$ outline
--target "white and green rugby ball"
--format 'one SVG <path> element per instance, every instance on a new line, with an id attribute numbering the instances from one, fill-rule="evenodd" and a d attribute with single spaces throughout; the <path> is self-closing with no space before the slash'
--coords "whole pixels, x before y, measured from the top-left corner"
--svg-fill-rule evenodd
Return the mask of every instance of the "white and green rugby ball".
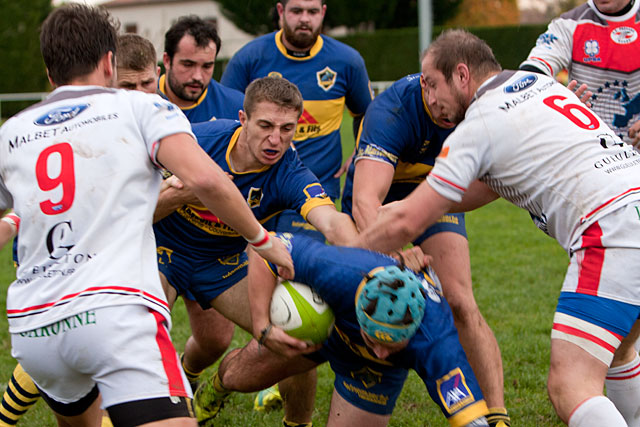
<path id="1" fill-rule="evenodd" d="M 320 343 L 327 339 L 334 325 L 334 316 L 332 310 L 325 301 L 306 284 L 283 280 L 278 283 L 273 294 L 270 307 L 270 317 L 272 324 L 282 329 L 291 336 L 315 344 Z"/>

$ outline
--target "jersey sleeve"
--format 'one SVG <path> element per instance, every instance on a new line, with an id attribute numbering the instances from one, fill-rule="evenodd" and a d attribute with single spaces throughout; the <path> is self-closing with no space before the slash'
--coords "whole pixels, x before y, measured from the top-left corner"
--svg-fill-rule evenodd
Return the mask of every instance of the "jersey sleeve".
<path id="1" fill-rule="evenodd" d="M 490 164 L 487 159 L 489 158 L 491 146 L 490 137 L 485 124 L 485 118 L 479 114 L 468 114 L 464 121 L 460 123 L 454 132 L 447 138 L 432 170 L 426 178 L 432 188 L 442 196 L 454 202 L 459 202 L 471 183 L 485 174 Z"/>
<path id="2" fill-rule="evenodd" d="M 412 134 L 413 127 L 406 121 L 407 113 L 396 96 L 390 92 L 384 94 L 372 102 L 365 115 L 360 136 L 357 145 L 355 162 L 364 159 L 374 160 L 390 164 L 395 168 L 397 164 L 405 142 L 418 137 Z M 387 90 L 393 91 L 393 87 Z"/>
<path id="3" fill-rule="evenodd" d="M 239 91 L 243 93 L 251 81 L 250 63 L 249 62 L 250 55 L 247 54 L 247 49 L 245 48 L 238 51 L 231 59 L 227 65 L 220 80 L 220 83 L 228 87 Z"/>
<path id="4" fill-rule="evenodd" d="M 307 168 L 302 163 L 293 149 L 290 149 L 286 154 L 285 162 L 280 166 L 281 170 L 286 170 L 286 174 L 280 176 L 278 184 L 282 193 L 283 201 L 288 208 L 294 209 L 300 213 L 306 221 L 307 215 L 314 207 L 325 205 L 333 205 L 332 201 L 328 196 L 319 182 L 316 176 Z"/>
<path id="5" fill-rule="evenodd" d="M 156 157 L 160 140 L 165 137 L 180 133 L 186 133 L 195 139 L 191 129 L 191 124 L 182 112 L 177 106 L 155 94 L 146 94 L 134 91 L 127 91 L 127 94 L 131 95 L 132 107 L 141 134 L 153 163 L 160 167 Z"/>
<path id="6" fill-rule="evenodd" d="M 4 181 L 0 180 L 0 209 L 6 210 L 7 209 L 11 208 L 13 205 L 13 198 L 12 196 L 6 187 L 4 183 Z"/>
<path id="7" fill-rule="evenodd" d="M 532 66 L 542 71 L 546 74 L 552 77 L 556 76 L 559 72 L 566 68 L 570 68 L 572 57 L 573 33 L 577 25 L 576 21 L 560 18 L 556 18 L 549 25 L 547 31 L 539 36 L 527 59 L 520 66 L 521 68 L 525 66 Z"/>
<path id="8" fill-rule="evenodd" d="M 348 90 L 346 96 L 346 105 L 350 112 L 355 115 L 359 115 L 364 114 L 368 106 L 371 102 L 373 98 L 370 82 L 363 58 L 358 54 L 356 53 L 352 66 L 348 75 L 350 80 L 347 83 Z"/>

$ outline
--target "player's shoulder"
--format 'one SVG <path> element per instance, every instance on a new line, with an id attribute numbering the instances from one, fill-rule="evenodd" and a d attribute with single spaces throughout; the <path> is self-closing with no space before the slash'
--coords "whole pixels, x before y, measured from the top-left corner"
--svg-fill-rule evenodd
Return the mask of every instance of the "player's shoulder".
<path id="1" fill-rule="evenodd" d="M 195 123 L 192 124 L 192 130 L 198 139 L 201 138 L 208 138 L 233 134 L 237 128 L 241 126 L 240 122 L 236 120 L 226 119 L 217 119 L 217 120 Z"/>
<path id="2" fill-rule="evenodd" d="M 212 78 L 209 84 L 209 89 L 215 92 L 220 94 L 226 98 L 224 99 L 230 99 L 235 102 L 240 101 L 241 104 L 244 99 L 244 94 L 238 90 L 224 85 L 218 82 Z"/>
<path id="3" fill-rule="evenodd" d="M 258 52 L 263 50 L 269 46 L 276 47 L 275 38 L 276 32 L 272 32 L 257 37 L 250 41 L 245 44 L 234 56 L 238 57 L 250 55 L 251 53 Z"/>
<path id="4" fill-rule="evenodd" d="M 556 18 L 556 20 L 567 20 L 571 21 L 588 20 L 594 20 L 601 21 L 597 13 L 594 9 L 590 7 L 589 3 L 584 3 L 568 11 L 563 13 Z"/>
<path id="5" fill-rule="evenodd" d="M 337 40 L 329 36 L 323 34 L 319 36 L 322 37 L 323 43 L 323 49 L 326 49 L 328 53 L 338 53 L 341 55 L 340 59 L 346 60 L 363 61 L 362 57 L 358 51 L 354 48 L 345 43 Z"/>

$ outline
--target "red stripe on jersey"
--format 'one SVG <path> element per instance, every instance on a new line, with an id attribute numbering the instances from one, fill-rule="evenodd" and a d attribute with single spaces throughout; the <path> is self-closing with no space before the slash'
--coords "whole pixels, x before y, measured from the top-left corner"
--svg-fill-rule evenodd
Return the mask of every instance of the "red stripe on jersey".
<path id="1" fill-rule="evenodd" d="M 561 332 L 588 340 L 596 344 L 613 353 L 615 352 L 616 348 L 612 345 L 601 339 L 593 335 L 579 329 L 569 326 L 563 324 L 553 323 L 553 329 Z"/>
<path id="2" fill-rule="evenodd" d="M 636 192 L 640 191 L 640 187 L 635 187 L 637 188 L 632 188 L 610 199 L 598 207 L 581 218 L 579 222 L 583 223 L 589 218 L 610 204 L 626 196 Z"/>
<path id="3" fill-rule="evenodd" d="M 602 268 L 604 262 L 605 250 L 602 246 L 601 238 L 603 233 L 597 221 L 587 228 L 582 236 L 582 248 L 584 248 L 584 256 L 579 265 L 578 283 L 576 292 L 591 295 L 597 295 Z"/>
<path id="4" fill-rule="evenodd" d="M 553 68 L 547 61 L 542 58 L 538 57 L 532 57 L 529 59 L 534 60 L 541 62 L 548 67 L 551 76 L 554 76 Z"/>
<path id="5" fill-rule="evenodd" d="M 153 295 L 138 289 L 134 288 L 115 286 L 108 287 L 92 287 L 76 293 L 67 295 L 62 297 L 56 301 L 20 309 L 7 309 L 7 314 L 22 314 L 37 310 L 54 306 L 82 295 L 82 294 L 95 292 L 97 293 L 106 292 L 119 293 L 117 292 L 140 294 L 167 308 L 168 310 L 168 306 L 167 302 Z"/>
<path id="6" fill-rule="evenodd" d="M 177 396 L 188 397 L 185 387 L 176 351 L 172 343 L 165 325 L 165 318 L 159 313 L 150 309 L 150 311 L 156 320 L 157 326 L 156 341 L 161 355 L 163 367 L 168 380 L 169 390 L 170 396 Z"/>
<path id="7" fill-rule="evenodd" d="M 452 186 L 461 191 L 466 192 L 466 188 L 460 186 L 450 181 L 432 173 L 429 174 L 429 175 L 451 186 Z"/>

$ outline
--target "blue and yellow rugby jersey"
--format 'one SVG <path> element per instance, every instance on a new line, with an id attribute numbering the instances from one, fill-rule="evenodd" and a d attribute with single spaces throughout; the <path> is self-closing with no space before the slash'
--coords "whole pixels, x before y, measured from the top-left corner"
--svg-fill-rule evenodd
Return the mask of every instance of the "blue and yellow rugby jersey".
<path id="1" fill-rule="evenodd" d="M 446 138 L 453 130 L 440 128 L 432 120 L 430 111 L 425 103 L 418 73 L 402 78 L 376 97 L 367 110 L 362 125 L 356 145 L 356 154 L 353 162 L 349 168 L 345 184 L 342 202 L 342 211 L 351 214 L 353 189 L 353 178 L 355 170 L 355 161 L 364 158 L 390 163 L 395 169 L 392 185 L 384 203 L 403 198 L 407 193 L 408 187 L 412 188 L 423 181 L 432 168 Z"/>
<path id="2" fill-rule="evenodd" d="M 323 205 L 333 205 L 315 176 L 301 163 L 294 149 L 289 149 L 275 165 L 265 167 L 259 170 L 238 173 L 230 166 L 229 155 L 237 141 L 241 128 L 240 122 L 223 119 L 196 124 L 192 127 L 199 144 L 222 169 L 233 176 L 233 181 L 247 201 L 257 219 L 262 223 L 275 214 L 285 209 L 297 210 L 305 219 L 308 212 L 315 207 Z M 190 255 L 193 259 L 206 259 L 239 253 L 245 249 L 247 242 L 239 234 L 222 222 L 204 207 L 195 205 L 185 205 L 155 224 L 154 229 L 158 246 L 166 246 Z"/>
<path id="3" fill-rule="evenodd" d="M 214 120 L 222 118 L 236 120 L 238 119 L 238 111 L 243 109 L 244 94 L 243 93 L 224 86 L 212 79 L 201 96 L 192 106 L 180 109 L 191 123 L 196 123 Z M 164 92 L 166 73 L 160 77 L 158 85 L 158 93 L 163 97 L 167 98 Z"/>
<path id="4" fill-rule="evenodd" d="M 425 315 L 420 326 L 405 348 L 383 360 L 378 359 L 367 347 L 361 335 L 355 311 L 355 299 L 357 291 L 364 283 L 364 276 L 373 269 L 390 265 L 397 265 L 397 261 L 385 255 L 362 249 L 326 245 L 306 236 L 278 232 L 276 236 L 284 242 L 290 253 L 295 267 L 295 281 L 308 284 L 329 304 L 335 315 L 335 329 L 319 352 L 308 356 L 319 363 L 326 360 L 333 363 L 337 360 L 340 367 L 357 375 L 366 365 L 371 372 L 379 373 L 380 378 L 375 380 L 383 384 L 387 376 L 397 375 L 398 369 L 415 370 L 425 384 L 431 397 L 440 407 L 452 426 L 462 426 L 488 412 L 482 393 L 459 341 L 450 309 L 434 278 L 423 272 L 417 274 L 426 291 Z M 360 385 L 359 395 L 371 395 L 373 389 L 380 394 L 379 404 L 368 402 L 354 402 L 360 407 L 373 412 L 388 413 L 394 408 L 382 408 L 378 412 L 376 406 L 386 406 L 387 399 L 395 402 L 396 396 L 369 385 Z M 346 393 L 340 390 L 341 384 L 335 384 L 340 394 Z M 272 272 L 276 271 L 275 265 L 269 264 Z"/>
<path id="5" fill-rule="evenodd" d="M 297 85 L 304 99 L 304 112 L 299 120 L 294 140 L 294 144 L 302 161 L 317 176 L 330 197 L 335 198 L 339 196 L 339 180 L 332 177 L 342 164 L 342 152 L 339 129 L 342 121 L 344 106 L 348 108 L 352 114 L 358 115 L 364 113 L 372 98 L 369 80 L 363 59 L 354 49 L 329 37 L 320 35 L 307 57 L 296 57 L 289 55 L 281 40 L 281 31 L 259 37 L 249 43 L 236 53 L 228 64 L 221 79 L 222 84 L 243 92 L 252 80 L 270 75 L 283 77 Z"/>

